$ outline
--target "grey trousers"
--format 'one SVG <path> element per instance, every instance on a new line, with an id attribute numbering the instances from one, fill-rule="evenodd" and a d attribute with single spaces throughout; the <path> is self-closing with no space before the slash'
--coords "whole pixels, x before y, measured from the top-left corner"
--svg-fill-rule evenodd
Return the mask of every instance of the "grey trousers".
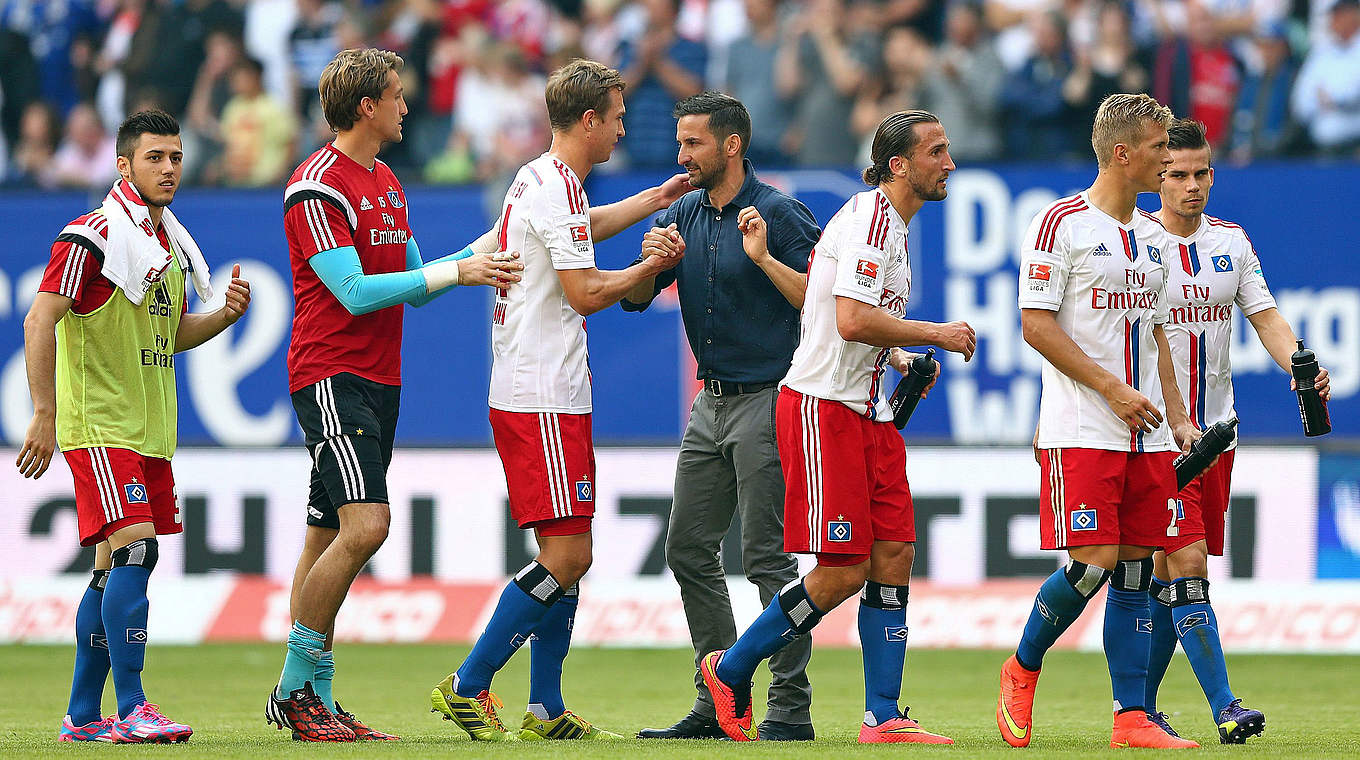
<path id="1" fill-rule="evenodd" d="M 783 514 L 784 486 L 775 439 L 774 418 L 777 387 L 753 393 L 715 397 L 705 389 L 696 397 L 680 449 L 666 547 L 666 560 L 678 583 L 696 657 L 695 682 L 698 692 L 693 711 L 712 718 L 715 714 L 712 698 L 697 670 L 698 660 L 709 652 L 730 647 L 736 641 L 737 633 L 719 550 L 736 512 L 740 519 L 743 568 L 746 578 L 758 588 L 762 605 L 767 606 L 783 586 L 798 576 L 796 559 L 783 551 Z M 769 690 L 767 718 L 784 723 L 810 724 L 811 687 L 805 671 L 811 652 L 811 636 L 801 636 L 774 655 L 768 663 L 773 679 Z"/>

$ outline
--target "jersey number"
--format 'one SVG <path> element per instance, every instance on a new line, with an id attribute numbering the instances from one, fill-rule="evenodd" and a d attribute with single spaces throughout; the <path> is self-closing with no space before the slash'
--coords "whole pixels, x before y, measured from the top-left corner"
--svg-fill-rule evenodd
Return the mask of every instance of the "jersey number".
<path id="1" fill-rule="evenodd" d="M 1179 536 L 1179 530 L 1178 521 L 1184 517 L 1183 506 L 1183 502 L 1179 499 L 1169 498 L 1167 503 L 1170 514 L 1170 522 L 1166 532 L 1166 537 L 1175 537 Z"/>

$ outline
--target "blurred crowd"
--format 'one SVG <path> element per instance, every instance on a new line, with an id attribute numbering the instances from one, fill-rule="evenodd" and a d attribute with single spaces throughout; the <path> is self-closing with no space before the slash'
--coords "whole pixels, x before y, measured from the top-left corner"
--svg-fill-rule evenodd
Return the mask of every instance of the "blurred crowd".
<path id="1" fill-rule="evenodd" d="M 675 157 L 673 102 L 703 89 L 722 89 L 745 101 L 754 121 L 751 157 L 763 166 L 848 167 L 863 163 L 875 125 L 888 111 L 921 106 L 941 116 L 959 162 L 1089 159 L 1089 125 L 1097 103 L 1112 91 L 1149 92 L 1181 114 L 1202 120 L 1219 154 L 1233 161 L 1296 155 L 1360 157 L 1360 0 L 275 0 L 0 0 L 0 178 L 6 186 L 103 188 L 114 176 L 113 132 L 125 114 L 153 104 L 179 116 L 184 132 L 187 183 L 245 187 L 278 186 L 302 157 L 330 138 L 315 92 L 319 72 L 340 49 L 373 45 L 400 52 L 408 106 L 403 142 L 383 154 L 407 182 L 461 183 L 497 180 L 543 150 L 549 139 L 542 95 L 545 73 L 575 57 L 590 57 L 618 67 L 627 79 L 627 136 L 612 167 L 672 167 Z"/>

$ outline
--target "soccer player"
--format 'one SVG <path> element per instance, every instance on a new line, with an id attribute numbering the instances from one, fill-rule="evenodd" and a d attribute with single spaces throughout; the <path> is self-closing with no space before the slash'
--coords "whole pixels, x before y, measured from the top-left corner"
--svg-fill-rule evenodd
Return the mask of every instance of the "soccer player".
<path id="1" fill-rule="evenodd" d="M 941 324 L 903 319 L 911 283 L 906 225 L 925 202 L 944 200 L 948 175 L 955 169 L 944 128 L 933 114 L 912 109 L 891 114 L 880 123 L 871 146 L 872 164 L 862 175 L 872 189 L 852 196 L 827 225 L 812 253 L 801 319 L 801 337 L 776 403 L 776 437 L 785 485 L 784 548 L 790 552 L 816 554 L 817 567 L 786 585 L 731 648 L 705 654 L 699 671 L 712 694 L 719 726 L 735 742 L 759 739 L 752 726 L 751 679 L 759 663 L 801 636 L 808 635 L 825 614 L 858 592 L 860 596 L 859 621 L 865 688 L 865 713 L 858 737 L 861 743 L 906 742 L 952 744 L 952 739 L 925 731 L 898 706 L 907 640 L 906 608 L 915 537 L 912 502 L 906 477 L 904 440 L 895 428 L 882 380 L 892 347 L 931 344 L 971 357 L 977 344 L 974 330 L 964 322 Z"/>
<path id="2" fill-rule="evenodd" d="M 1151 723 L 1143 709 L 1148 649 L 1149 588 L 1153 549 L 1161 545 L 1168 507 L 1174 510 L 1176 485 L 1172 462 L 1178 452 L 1170 429 L 1188 423 L 1177 393 L 1163 326 L 1169 317 L 1165 295 L 1167 237 L 1155 218 L 1134 206 L 1138 192 L 1156 192 L 1171 158 L 1167 145 L 1171 112 L 1147 95 L 1113 94 L 1099 105 L 1091 135 L 1099 173 L 1089 190 L 1054 202 L 1032 220 L 1021 247 L 1019 299 L 1024 339 L 1044 357 L 1036 447 L 1041 466 L 1040 503 L 1041 548 L 1068 551 L 1070 560 L 1041 585 L 1016 653 L 1002 667 L 996 720 L 1004 740 L 1012 746 L 1027 746 L 1033 738 L 1032 704 L 1043 656 L 1107 581 L 1109 585 L 1104 624 L 1104 645 L 1115 701 L 1111 747 L 1197 747 L 1195 743 L 1168 735 Z"/>
<path id="3" fill-rule="evenodd" d="M 489 398 L 492 433 L 506 473 L 511 512 L 521 528 L 534 530 L 540 553 L 504 588 L 494 612 L 465 662 L 431 691 L 432 706 L 476 740 L 619 739 L 565 709 L 560 680 L 578 600 L 577 583 L 592 562 L 591 522 L 596 484 L 591 429 L 592 400 L 584 317 L 615 304 L 637 284 L 677 264 L 678 256 L 655 255 L 618 272 L 596 269 L 588 201 L 581 182 L 595 164 L 607 161 L 624 130 L 623 80 L 617 72 L 591 60 L 576 60 L 551 74 L 544 94 L 553 136 L 548 152 L 521 168 L 506 194 L 500 224 L 500 249 L 521 251 L 524 263 L 524 281 L 515 289 L 498 291 L 492 315 L 493 362 Z M 492 679 L 521 645 L 532 639 L 529 705 L 518 734 L 507 733 L 496 712 L 496 698 L 490 691 Z"/>
<path id="4" fill-rule="evenodd" d="M 373 49 L 343 50 L 327 65 L 318 83 L 325 118 L 338 136 L 300 164 L 286 187 L 284 225 L 293 269 L 295 312 L 288 361 L 290 393 L 312 462 L 306 540 L 293 580 L 291 603 L 293 621 L 282 674 L 266 705 L 266 719 L 304 741 L 390 740 L 396 737 L 371 729 L 335 703 L 331 691 L 335 665 L 330 645 L 335 617 L 356 575 L 386 539 L 390 518 L 386 472 L 391 458 L 399 405 L 403 303 L 421 306 L 456 284 L 510 287 L 522 266 L 511 258 L 465 250 L 425 264 L 408 225 L 404 191 L 388 166 L 375 157 L 384 143 L 400 141 L 406 109 L 399 72 L 404 62 L 395 53 Z"/>
<path id="5" fill-rule="evenodd" d="M 1180 118 L 1169 128 L 1170 163 L 1160 189 L 1161 207 L 1157 214 L 1170 239 L 1167 295 L 1171 316 L 1165 330 L 1194 439 L 1200 429 L 1236 416 L 1229 358 L 1234 304 L 1241 310 L 1276 363 L 1288 373 L 1297 338 L 1278 310 L 1265 281 L 1256 252 L 1243 227 L 1205 214 L 1214 178 L 1211 150 L 1201 122 Z M 1152 634 L 1145 707 L 1152 721 L 1177 736 L 1156 706 L 1156 696 L 1179 638 L 1207 699 L 1222 743 L 1242 743 L 1264 730 L 1264 714 L 1242 706 L 1229 686 L 1217 623 L 1208 594 L 1207 555 L 1223 555 L 1225 522 L 1236 442 L 1206 471 L 1180 491 L 1177 508 L 1165 516 L 1164 551 L 1155 552 L 1151 597 Z M 1329 377 L 1323 369 L 1315 382 L 1324 400 L 1330 396 Z"/>
<path id="6" fill-rule="evenodd" d="M 148 634 L 148 580 L 158 560 L 158 535 L 182 532 L 170 460 L 176 447 L 177 408 L 173 355 L 204 343 L 237 321 L 249 307 L 250 289 L 236 265 L 221 308 L 206 314 L 186 314 L 185 282 L 191 279 L 201 300 L 211 299 L 207 269 L 196 243 L 168 209 L 180 183 L 183 156 L 179 125 L 169 114 L 153 109 L 132 114 L 120 127 L 115 141 L 120 178 L 100 208 L 74 219 L 59 234 L 24 326 L 27 375 L 35 411 L 16 464 L 25 477 L 42 477 L 59 445 L 73 474 L 81 546 L 95 545 L 95 570 L 76 613 L 76 657 L 69 706 L 59 733 L 59 740 L 130 743 L 187 741 L 192 727 L 167 718 L 145 696 L 141 680 Z M 116 715 L 101 718 L 101 697 L 111 671 L 118 705 Z"/>

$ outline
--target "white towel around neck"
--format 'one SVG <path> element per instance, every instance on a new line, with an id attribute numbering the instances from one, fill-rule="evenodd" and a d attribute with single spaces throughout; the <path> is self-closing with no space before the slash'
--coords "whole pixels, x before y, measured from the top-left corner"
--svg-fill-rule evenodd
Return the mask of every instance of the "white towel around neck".
<path id="1" fill-rule="evenodd" d="M 158 239 L 146 205 L 135 188 L 125 180 L 119 180 L 104 199 L 102 211 L 108 222 L 108 239 L 101 273 L 120 288 L 132 303 L 140 305 L 148 290 L 162 279 L 172 263 L 174 254 L 162 247 Z M 169 208 L 164 207 L 161 222 L 173 247 L 180 251 L 188 261 L 188 275 L 200 300 L 206 302 L 213 298 L 209 270 L 197 244 Z"/>

